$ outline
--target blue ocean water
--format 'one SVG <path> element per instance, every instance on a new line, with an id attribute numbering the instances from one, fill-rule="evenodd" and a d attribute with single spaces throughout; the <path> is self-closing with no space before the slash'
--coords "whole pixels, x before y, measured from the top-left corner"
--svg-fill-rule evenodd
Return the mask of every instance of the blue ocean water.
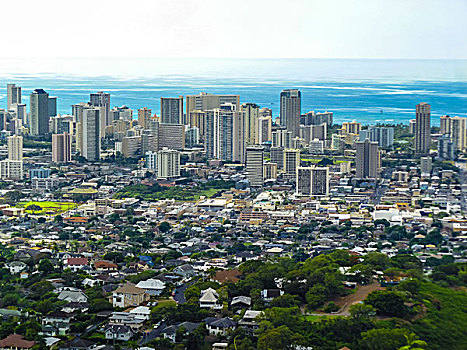
<path id="1" fill-rule="evenodd" d="M 125 105 L 135 110 L 142 107 L 148 107 L 158 114 L 160 109 L 160 97 L 169 97 L 206 92 L 217 94 L 239 94 L 242 102 L 253 102 L 272 109 L 275 117 L 279 115 L 279 92 L 285 88 L 299 88 L 302 93 L 302 112 L 315 111 L 332 111 L 336 122 L 356 120 L 365 124 L 407 122 L 414 117 L 415 104 L 428 101 L 432 107 L 432 125 L 439 124 L 439 116 L 448 114 L 467 117 L 467 60 L 419 60 L 301 59 L 122 59 L 40 59 L 0 60 L 0 108 L 6 108 L 6 83 L 15 83 L 23 88 L 23 102 L 28 102 L 28 95 L 33 89 L 43 88 L 52 96 L 58 96 L 58 112 L 62 114 L 71 113 L 71 104 L 88 101 L 89 93 L 102 90 L 111 93 L 111 106 Z"/>

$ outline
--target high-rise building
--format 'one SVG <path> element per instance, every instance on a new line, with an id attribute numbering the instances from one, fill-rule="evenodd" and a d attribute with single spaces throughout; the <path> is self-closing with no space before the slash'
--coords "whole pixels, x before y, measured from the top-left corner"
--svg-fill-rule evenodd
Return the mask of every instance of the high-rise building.
<path id="1" fill-rule="evenodd" d="M 297 167 L 296 192 L 302 195 L 323 196 L 327 196 L 329 192 L 329 168 L 325 167 Z"/>
<path id="2" fill-rule="evenodd" d="M 158 149 L 160 150 L 164 148 L 181 151 L 185 148 L 185 124 L 173 124 L 157 123 L 157 137 Z"/>
<path id="3" fill-rule="evenodd" d="M 30 134 L 33 136 L 42 136 L 48 133 L 49 129 L 49 120 L 48 103 L 49 97 L 48 93 L 41 89 L 36 89 L 31 93 L 30 98 L 30 114 L 29 118 L 30 130 Z"/>
<path id="4" fill-rule="evenodd" d="M 292 141 L 293 139 L 292 132 L 286 130 L 280 129 L 271 133 L 272 137 L 272 147 L 292 148 Z"/>
<path id="5" fill-rule="evenodd" d="M 204 111 L 198 110 L 194 110 L 190 112 L 189 116 L 187 116 L 190 127 L 192 128 L 196 127 L 199 131 L 199 136 L 201 140 L 203 140 L 205 135 L 205 115 Z"/>
<path id="6" fill-rule="evenodd" d="M 456 156 L 454 143 L 451 138 L 447 135 L 441 135 L 438 139 L 438 157 L 441 159 L 454 160 Z"/>
<path id="7" fill-rule="evenodd" d="M 171 179 L 175 178 L 180 177 L 180 154 L 177 150 L 173 150 L 165 148 L 157 152 L 157 168 L 156 170 L 157 178 L 164 179 Z"/>
<path id="8" fill-rule="evenodd" d="M 466 126 L 467 122 L 467 118 L 463 117 L 451 117 L 446 115 L 440 118 L 440 133 L 449 137 L 450 137 L 453 143 L 456 150 L 465 151 L 467 147 L 467 128 Z"/>
<path id="9" fill-rule="evenodd" d="M 88 108 L 83 110 L 82 127 L 82 140 L 81 155 L 89 161 L 99 161 L 100 159 L 101 138 L 100 135 L 101 108 L 98 107 L 94 108 Z"/>
<path id="10" fill-rule="evenodd" d="M 57 116 L 57 97 L 53 96 L 49 96 L 48 101 L 48 113 L 49 117 L 53 117 Z"/>
<path id="11" fill-rule="evenodd" d="M 122 153 L 125 158 L 131 158 L 136 157 L 140 154 L 141 148 L 141 136 L 126 136 L 128 137 L 123 137 L 122 142 Z"/>
<path id="12" fill-rule="evenodd" d="M 216 95 L 202 92 L 197 95 L 186 95 L 186 114 L 187 118 L 189 117 L 191 112 L 196 110 L 201 111 L 211 110 L 219 108 L 224 104 L 232 104 L 235 106 L 235 110 L 238 110 L 240 106 L 240 95 Z"/>
<path id="13" fill-rule="evenodd" d="M 95 107 L 99 107 L 102 108 L 100 118 L 101 118 L 100 123 L 100 128 L 105 131 L 105 127 L 112 124 L 110 117 L 110 93 L 105 93 L 102 91 L 98 91 L 100 92 L 90 94 L 90 104 Z M 101 131 L 101 137 L 105 134 Z"/>
<path id="14" fill-rule="evenodd" d="M 411 119 L 409 122 L 409 133 L 412 135 L 416 134 L 415 133 L 416 123 L 416 119 Z"/>
<path id="15" fill-rule="evenodd" d="M 8 160 L 15 161 L 22 161 L 23 159 L 23 137 L 21 136 L 13 135 L 15 136 L 10 136 L 7 138 L 8 148 Z"/>
<path id="16" fill-rule="evenodd" d="M 281 126 L 286 128 L 286 130 L 292 132 L 292 138 L 299 137 L 299 130 L 301 110 L 301 92 L 296 89 L 290 89 L 286 90 L 283 90 L 280 95 L 280 122 Z"/>
<path id="17" fill-rule="evenodd" d="M 267 142 L 271 142 L 272 140 L 272 120 L 271 116 L 262 116 L 257 119 L 256 124 L 255 140 L 255 144 L 261 145 Z"/>
<path id="18" fill-rule="evenodd" d="M 130 122 L 134 121 L 133 120 L 133 110 L 128 107 L 124 105 L 120 107 L 113 107 L 110 111 L 109 121 L 111 125 L 115 120 L 124 120 Z M 139 114 L 138 116 L 138 122 L 139 120 Z"/>
<path id="19" fill-rule="evenodd" d="M 378 142 L 378 145 L 383 148 L 389 148 L 393 146 L 394 140 L 394 127 L 382 127 L 370 126 L 368 129 L 360 131 L 360 135 L 359 139 L 362 141 L 367 138 L 371 141 Z"/>
<path id="20" fill-rule="evenodd" d="M 304 125 L 320 125 L 324 123 L 330 128 L 333 124 L 333 114 L 332 112 L 328 112 L 316 113 L 313 111 L 308 112 L 308 113 L 301 115 L 301 119 L 300 123 Z"/>
<path id="21" fill-rule="evenodd" d="M 271 163 L 273 163 L 277 164 L 277 169 L 279 170 L 283 170 L 284 164 L 284 148 L 282 147 L 271 147 L 270 152 Z"/>
<path id="22" fill-rule="evenodd" d="M 183 96 L 179 96 L 178 98 L 169 98 L 161 97 L 161 122 L 168 124 L 185 124 L 183 112 Z"/>
<path id="23" fill-rule="evenodd" d="M 260 108 L 257 104 L 253 103 L 243 103 L 240 108 L 240 111 L 244 112 L 245 116 L 244 121 L 245 138 L 245 142 L 247 145 L 251 145 L 255 144 L 256 136 L 256 127 L 259 116 Z"/>
<path id="24" fill-rule="evenodd" d="M 345 133 L 350 134 L 354 134 L 358 135 L 360 133 L 361 129 L 361 123 L 354 121 L 350 122 L 343 122 L 342 125 L 342 132 Z"/>
<path id="25" fill-rule="evenodd" d="M 309 145 L 309 149 L 310 153 L 315 154 L 320 154 L 324 152 L 324 141 L 317 139 L 313 139 L 315 140 L 310 141 Z"/>
<path id="26" fill-rule="evenodd" d="M 264 161 L 264 147 L 254 147 L 250 146 L 246 148 L 246 176 L 250 183 L 250 187 L 259 187 L 263 185 L 264 181 L 264 172 L 263 174 L 264 169 L 263 165 Z"/>
<path id="27" fill-rule="evenodd" d="M 432 158 L 430 157 L 421 157 L 420 159 L 420 163 L 421 173 L 424 174 L 430 174 L 432 170 Z"/>
<path id="28" fill-rule="evenodd" d="M 296 179 L 296 173 L 297 169 L 300 165 L 300 150 L 298 149 L 285 149 L 284 152 L 283 166 L 284 172 L 284 177 L 285 179 L 292 180 Z"/>
<path id="29" fill-rule="evenodd" d="M 12 111 L 16 114 L 16 118 L 22 120 L 24 125 L 25 124 L 27 123 L 27 108 L 26 104 L 20 103 L 13 103 L 10 108 L 10 111 Z"/>
<path id="30" fill-rule="evenodd" d="M 264 181 L 275 180 L 277 179 L 278 164 L 271 162 L 267 162 L 263 164 L 263 177 Z"/>
<path id="31" fill-rule="evenodd" d="M 21 104 L 21 100 L 22 96 L 21 91 L 21 87 L 17 86 L 14 84 L 7 84 L 7 110 L 11 110 L 12 105 L 16 103 Z"/>
<path id="32" fill-rule="evenodd" d="M 378 177 L 379 161 L 379 156 L 378 143 L 366 139 L 363 141 L 356 143 L 356 178 L 369 178 L 373 179 Z"/>
<path id="33" fill-rule="evenodd" d="M 311 178 L 311 195 L 316 196 L 327 196 L 329 193 L 329 167 L 318 167 L 314 166 L 316 167 L 312 167 Z"/>
<path id="34" fill-rule="evenodd" d="M 71 148 L 72 144 L 71 135 L 67 132 L 60 134 L 52 134 L 52 161 L 55 163 L 68 163 L 72 161 L 71 154 Z"/>
<path id="35" fill-rule="evenodd" d="M 416 113 L 415 136 L 415 154 L 425 154 L 429 153 L 430 147 L 430 131 L 431 123 L 430 125 L 431 117 L 431 106 L 426 103 L 421 103 L 416 106 Z"/>
<path id="36" fill-rule="evenodd" d="M 152 110 L 147 108 L 148 107 L 143 107 L 145 108 L 138 109 L 138 124 L 142 126 L 144 130 L 145 129 L 148 129 L 150 124 L 151 118 Z"/>
<path id="37" fill-rule="evenodd" d="M 301 125 L 300 128 L 300 137 L 305 140 L 305 143 L 309 145 L 311 141 L 317 139 L 322 141 L 326 140 L 327 132 L 327 124 L 323 123 L 320 125 Z"/>
<path id="38" fill-rule="evenodd" d="M 205 148 L 208 159 L 218 159 L 224 161 L 240 161 L 244 160 L 244 136 L 241 135 L 241 131 L 243 127 L 243 121 L 244 113 L 235 111 L 233 106 L 231 104 L 230 109 L 222 108 L 205 111 Z"/>
<path id="39" fill-rule="evenodd" d="M 185 127 L 185 147 L 190 148 L 192 148 L 199 144 L 200 139 L 199 128 L 197 127 L 191 127 L 187 124 Z"/>

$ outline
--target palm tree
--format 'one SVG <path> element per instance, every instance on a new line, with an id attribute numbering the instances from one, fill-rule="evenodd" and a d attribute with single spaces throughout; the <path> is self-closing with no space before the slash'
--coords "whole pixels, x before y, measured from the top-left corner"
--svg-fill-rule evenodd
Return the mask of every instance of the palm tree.
<path id="1" fill-rule="evenodd" d="M 407 345 L 400 348 L 399 350 L 424 350 L 427 345 L 426 341 L 420 340 L 419 341 L 418 336 L 417 336 L 413 333 L 411 333 L 407 335 L 404 335 L 407 341 Z"/>

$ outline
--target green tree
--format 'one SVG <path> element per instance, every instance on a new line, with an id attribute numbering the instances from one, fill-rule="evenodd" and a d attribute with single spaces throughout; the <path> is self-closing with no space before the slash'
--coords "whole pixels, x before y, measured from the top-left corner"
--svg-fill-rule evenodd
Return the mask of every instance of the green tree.
<path id="1" fill-rule="evenodd" d="M 54 267 L 50 260 L 48 259 L 43 259 L 39 261 L 38 270 L 46 275 L 54 271 Z"/>
<path id="2" fill-rule="evenodd" d="M 387 290 L 381 290 L 370 293 L 365 301 L 365 303 L 372 306 L 380 313 L 390 316 L 402 317 L 406 315 L 407 311 L 406 307 L 404 304 L 404 300 L 400 292 L 396 292 Z"/>
<path id="3" fill-rule="evenodd" d="M 32 205 L 28 205 L 25 209 L 26 211 L 30 211 L 34 214 L 36 213 L 34 212 L 40 211 L 43 209 L 38 205 L 34 204 L 30 204 Z"/>
<path id="4" fill-rule="evenodd" d="M 259 336 L 257 346 L 257 350 L 284 350 L 291 349 L 293 344 L 297 337 L 294 334 L 287 326 L 280 326 L 280 327 L 269 329 Z"/>
<path id="5" fill-rule="evenodd" d="M 409 332 L 404 329 L 392 329 L 382 328 L 380 329 L 374 329 L 361 333 L 362 339 L 360 343 L 360 348 L 366 350 L 393 350 L 398 349 L 402 346 L 406 344 L 406 336 Z"/>
<path id="6" fill-rule="evenodd" d="M 171 225 L 167 222 L 166 221 L 162 222 L 159 226 L 159 231 L 163 233 L 164 233 L 168 232 L 171 228 Z"/>
<path id="7" fill-rule="evenodd" d="M 407 343 L 408 344 L 404 346 L 399 349 L 400 350 L 424 350 L 428 344 L 424 341 L 419 339 L 414 333 L 411 333 L 406 335 L 405 336 Z"/>

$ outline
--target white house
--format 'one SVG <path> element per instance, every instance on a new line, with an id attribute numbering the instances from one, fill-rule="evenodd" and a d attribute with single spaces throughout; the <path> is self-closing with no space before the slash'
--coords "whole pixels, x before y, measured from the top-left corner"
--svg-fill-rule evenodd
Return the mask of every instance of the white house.
<path id="1" fill-rule="evenodd" d="M 207 288 L 209 289 L 203 290 L 201 292 L 201 296 L 199 300 L 199 301 L 200 308 L 219 309 L 223 308 L 222 307 L 222 306 L 217 304 L 219 297 L 218 293 L 213 289 L 211 288 Z"/>
<path id="2" fill-rule="evenodd" d="M 11 274 L 18 274 L 24 270 L 26 269 L 27 265 L 23 262 L 18 261 L 14 261 L 8 264 L 7 265 L 8 269 L 9 269 Z"/>
<path id="3" fill-rule="evenodd" d="M 149 279 L 144 281 L 140 281 L 136 286 L 137 287 L 145 290 L 147 294 L 154 296 L 158 296 L 161 294 L 165 287 L 165 283 L 161 281 L 158 279 Z"/>

